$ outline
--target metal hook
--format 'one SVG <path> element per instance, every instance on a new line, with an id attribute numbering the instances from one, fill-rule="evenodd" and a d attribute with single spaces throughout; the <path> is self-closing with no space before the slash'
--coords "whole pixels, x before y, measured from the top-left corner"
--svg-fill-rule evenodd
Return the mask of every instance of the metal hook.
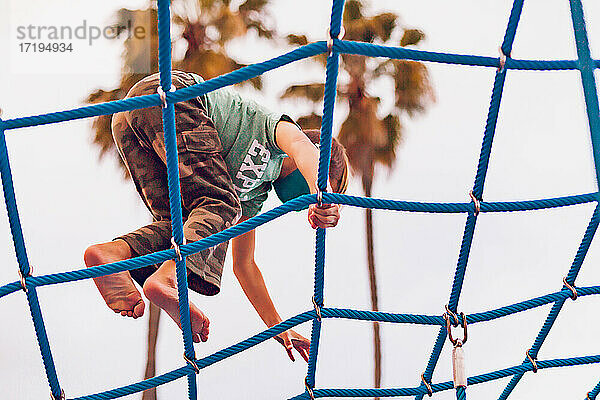
<path id="1" fill-rule="evenodd" d="M 452 334 L 452 325 L 450 321 L 450 317 L 446 312 L 443 316 L 446 322 L 446 327 L 449 339 L 452 344 L 456 347 L 460 347 L 467 342 L 468 337 L 467 322 L 466 316 L 461 311 L 460 315 L 462 319 L 463 333 L 463 339 L 454 338 Z"/>

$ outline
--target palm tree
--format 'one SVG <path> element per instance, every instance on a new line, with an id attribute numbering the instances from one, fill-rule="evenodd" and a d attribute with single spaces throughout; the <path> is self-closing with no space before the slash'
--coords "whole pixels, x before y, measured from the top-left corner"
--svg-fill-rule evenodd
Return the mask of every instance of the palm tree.
<path id="1" fill-rule="evenodd" d="M 390 60 L 382 61 L 354 55 L 342 55 L 341 67 L 346 74 L 339 76 L 346 81 L 342 88 L 338 90 L 338 102 L 347 104 L 349 111 L 348 116 L 342 124 L 338 137 L 347 150 L 352 170 L 360 177 L 365 195 L 371 197 L 376 165 L 379 164 L 389 169 L 393 168 L 397 155 L 397 148 L 403 133 L 402 119 L 424 112 L 427 105 L 435 100 L 426 67 L 423 63 L 401 60 Z M 400 26 L 398 15 L 388 12 L 370 16 L 365 15 L 365 0 L 347 0 L 343 16 L 343 22 L 346 33 L 344 39 L 372 43 L 406 46 L 415 46 L 425 38 L 424 33 L 417 29 L 408 29 Z M 366 209 L 366 234 L 367 260 L 372 310 L 378 311 L 377 281 L 376 277 L 372 210 Z M 383 119 L 378 116 L 381 109 L 380 99 L 370 94 L 370 83 L 379 80 L 394 82 L 395 100 L 393 108 Z M 324 83 L 314 83 L 290 86 L 281 98 L 302 98 L 316 105 L 323 100 Z M 381 384 L 381 342 L 378 322 L 373 322 L 374 342 L 374 384 L 377 389 Z M 321 117 L 314 112 L 298 119 L 303 127 L 320 128 Z M 292 44 L 304 44 L 309 41 L 304 35 L 288 35 L 288 41 Z M 322 56 L 319 60 L 324 66 L 326 60 Z"/>
<path id="2" fill-rule="evenodd" d="M 230 4 L 230 0 L 173 0 L 172 5 L 173 25 L 180 30 L 181 34 L 173 39 L 175 45 L 185 45 L 185 51 L 182 57 L 173 59 L 174 68 L 195 72 L 208 79 L 227 73 L 245 66 L 237 61 L 228 54 L 226 47 L 229 42 L 237 38 L 243 38 L 253 30 L 262 39 L 272 39 L 276 32 L 262 21 L 268 21 L 266 7 L 268 0 L 247 0 L 237 7 Z M 132 27 L 149 25 L 150 36 L 144 41 L 130 37 L 125 39 L 120 82 L 118 87 L 109 90 L 99 89 L 90 94 L 87 99 L 90 104 L 122 99 L 133 85 L 145 76 L 158 70 L 157 10 L 155 2 L 150 2 L 148 8 L 137 10 L 121 9 L 116 14 L 115 23 L 120 26 L 128 26 L 127 22 L 131 21 Z M 93 121 L 93 142 L 99 152 L 100 157 L 109 156 L 116 160 L 122 168 L 124 178 L 128 178 L 128 172 L 117 153 L 113 140 L 110 127 L 111 116 L 100 116 Z M 145 374 L 145 380 L 155 375 L 155 348 L 157 339 L 160 313 L 160 308 L 150 304 L 147 360 Z M 258 90 L 262 88 L 261 78 L 257 77 L 240 85 L 248 84 Z M 156 400 L 155 388 L 144 392 L 142 400 Z"/>

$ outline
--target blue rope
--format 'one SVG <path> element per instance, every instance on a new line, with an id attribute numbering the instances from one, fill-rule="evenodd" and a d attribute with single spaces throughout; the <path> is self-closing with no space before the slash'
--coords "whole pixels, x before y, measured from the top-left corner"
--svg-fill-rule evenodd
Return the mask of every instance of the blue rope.
<path id="1" fill-rule="evenodd" d="M 566 277 L 567 282 L 572 286 L 588 251 L 600 221 L 600 206 L 597 206 L 595 209 L 570 269 Z M 542 327 L 535 340 L 533 345 L 529 351 L 531 357 L 536 358 L 540 349 L 546 338 L 565 302 L 567 297 L 557 301 L 552 307 Z M 517 374 L 512 378 L 503 391 L 499 398 L 501 400 L 507 399 L 524 374 Z M 568 288 L 563 288 L 563 293 L 570 295 L 571 293 Z M 522 363 L 529 363 L 526 357 Z"/>
<path id="2" fill-rule="evenodd" d="M 406 388 L 364 389 L 318 389 L 314 390 L 314 398 L 333 397 L 396 397 L 419 396 L 426 395 L 428 391 L 424 387 Z M 467 382 L 469 386 L 483 383 L 507 377 L 519 373 L 533 370 L 531 364 L 528 365 L 521 365 L 503 369 L 480 375 L 470 377 Z M 562 367 L 591 364 L 600 362 L 600 355 L 595 355 L 591 356 L 577 357 L 559 359 L 554 359 L 541 361 L 537 361 L 537 365 L 539 370 Z M 433 384 L 431 386 L 434 393 L 445 391 L 453 389 L 453 382 L 448 382 Z M 310 400 L 305 392 L 290 399 L 292 400 Z"/>
<path id="3" fill-rule="evenodd" d="M 590 392 L 589 391 L 585 400 L 595 400 L 600 392 L 600 381 Z"/>
<path id="4" fill-rule="evenodd" d="M 12 175 L 4 130 L 0 129 L 0 171 L 4 196 L 15 252 L 17 259 L 20 273 L 24 278 L 25 289 L 27 296 L 28 303 L 44 367 L 49 384 L 51 393 L 56 399 L 60 398 L 62 390 L 60 386 L 47 335 L 35 287 L 30 287 L 28 283 L 28 277 L 31 273 L 31 269 L 29 264 L 14 190 Z"/>
<path id="5" fill-rule="evenodd" d="M 586 106 L 591 135 L 592 147 L 594 158 L 597 182 L 600 185 L 600 112 L 596 81 L 595 82 L 594 70 L 595 66 L 591 56 L 581 0 L 570 0 L 571 13 L 578 57 L 578 66 L 580 71 Z"/>
<path id="6" fill-rule="evenodd" d="M 415 396 L 421 400 L 428 390 L 423 383 L 414 388 L 368 389 L 314 389 L 322 318 L 340 318 L 356 320 L 440 326 L 424 375 L 429 383 L 447 337 L 444 318 L 437 315 L 403 314 L 324 307 L 325 229 L 317 229 L 315 243 L 314 310 L 302 313 L 242 341 L 196 361 L 192 340 L 185 257 L 231 239 L 293 211 L 301 211 L 318 200 L 316 195 L 305 195 L 225 230 L 196 242 L 184 245 L 183 226 L 177 154 L 174 104 L 260 75 L 265 72 L 299 60 L 329 52 L 327 42 L 312 43 L 266 61 L 251 65 L 196 85 L 171 92 L 171 48 L 169 0 L 159 0 L 158 5 L 159 66 L 160 86 L 164 92 L 163 118 L 173 239 L 180 250 L 181 259 L 175 250 L 164 250 L 143 256 L 95 267 L 39 276 L 30 276 L 30 268 L 16 202 L 5 137 L 5 130 L 55 123 L 131 110 L 163 105 L 160 95 L 149 95 L 57 112 L 0 121 L 0 166 L 4 195 L 17 261 L 27 289 L 27 298 L 48 381 L 54 398 L 60 398 L 62 390 L 59 384 L 37 296 L 36 287 L 98 277 L 175 259 L 184 351 L 185 356 L 202 369 L 257 345 L 299 324 L 312 321 L 311 344 L 306 382 L 309 389 L 294 398 L 301 399 L 328 397 L 374 397 Z M 524 0 L 514 0 L 501 48 L 501 58 L 425 51 L 339 40 L 344 0 L 333 0 L 330 24 L 332 50 L 327 62 L 317 186 L 323 191 L 327 186 L 331 148 L 333 119 L 340 54 L 347 54 L 497 68 L 472 194 L 478 203 L 430 203 L 368 198 L 330 193 L 323 193 L 323 201 L 365 208 L 427 213 L 467 213 L 466 221 L 448 308 L 457 312 L 478 213 L 529 211 L 591 203 L 597 203 L 574 260 L 565 278 L 567 284 L 559 291 L 495 309 L 464 316 L 469 324 L 485 322 L 549 304 L 553 306 L 528 353 L 535 359 L 566 301 L 573 295 L 571 291 L 600 222 L 599 192 L 534 200 L 502 202 L 483 202 L 482 198 L 507 70 L 580 70 L 590 128 L 597 182 L 600 182 L 600 115 L 594 70 L 600 67 L 600 61 L 591 59 L 581 0 L 570 0 L 578 60 L 515 60 L 510 57 Z M 187 376 L 189 399 L 197 398 L 196 378 L 193 366 L 187 365 L 156 377 L 119 388 L 77 398 L 81 400 L 113 399 L 142 391 Z M 468 378 L 468 384 L 472 385 L 513 376 L 499 399 L 506 399 L 525 373 L 534 367 L 528 359 L 520 365 Z M 600 355 L 537 361 L 538 369 L 588 364 L 600 362 Z M 22 282 L 16 281 L 0 287 L 0 298 L 20 290 Z M 578 297 L 600 294 L 600 286 L 575 287 Z M 434 393 L 452 389 L 452 381 L 430 385 Z M 456 399 L 466 399 L 466 388 L 456 388 Z M 600 382 L 587 396 L 594 400 L 600 391 Z"/>
<path id="7" fill-rule="evenodd" d="M 327 49 L 327 42 L 321 41 L 306 45 L 267 61 L 250 65 L 190 87 L 180 89 L 172 93 L 167 93 L 168 102 L 174 103 L 188 100 L 217 89 L 244 81 L 261 75 L 266 72 L 303 59 L 325 53 Z M 359 42 L 334 40 L 334 51 L 340 54 L 353 54 L 374 57 L 380 57 L 471 66 L 492 67 L 497 69 L 500 65 L 500 58 L 424 51 L 399 47 L 392 47 Z M 5 120 L 0 122 L 0 126 L 5 130 L 36 126 L 104 115 L 110 115 L 114 113 L 161 105 L 159 95 L 145 95 L 57 112 Z M 578 60 L 520 60 L 507 58 L 505 69 L 546 71 L 555 70 L 573 70 L 578 69 Z M 600 68 L 600 60 L 594 60 L 593 68 Z"/>
<path id="8" fill-rule="evenodd" d="M 172 232 L 174 244 L 179 247 L 184 243 L 183 222 L 180 187 L 174 104 L 170 103 L 165 98 L 165 104 L 162 104 L 162 113 L 164 137 L 166 153 L 166 161 L 170 207 Z M 158 0 L 159 67 L 160 85 L 165 94 L 170 92 L 172 85 L 170 20 L 170 0 Z M 183 337 L 184 353 L 187 359 L 192 360 L 196 358 L 193 344 L 188 293 L 186 258 L 182 256 L 176 260 L 176 270 L 179 304 L 180 323 Z M 197 388 L 195 371 L 191 370 L 187 375 L 188 387 L 188 396 L 190 400 L 197 400 Z"/>
<path id="9" fill-rule="evenodd" d="M 472 194 L 478 201 L 482 200 L 485 180 L 500 107 L 507 69 L 503 67 L 496 71 L 494 83 L 480 155 Z M 454 279 L 452 286 L 448 307 L 452 312 L 456 312 L 463 284 L 478 214 L 474 212 L 467 216 Z M 508 56 L 512 47 L 524 0 L 514 0 L 502 46 L 502 51 Z M 425 372 L 425 379 L 430 380 L 443 348 L 442 335 L 445 335 L 445 328 L 441 328 L 439 332 Z M 415 398 L 420 400 L 424 397 L 420 395 Z"/>
<path id="10" fill-rule="evenodd" d="M 324 107 L 320 137 L 320 150 L 317 183 L 317 188 L 322 192 L 326 191 L 328 182 L 332 137 L 333 115 L 337 90 L 337 81 L 339 66 L 339 55 L 332 47 L 332 52 L 328 56 L 326 67 L 326 77 L 324 93 Z M 326 234 L 325 229 L 318 228 L 316 232 L 315 251 L 315 269 L 313 302 L 318 309 L 324 305 L 324 279 L 325 257 L 325 242 Z M 307 391 L 315 387 L 315 377 L 321 329 L 321 318 L 313 319 L 311 334 L 311 344 L 309 352 L 309 358 L 305 382 Z M 330 24 L 330 34 L 331 40 L 336 41 L 341 29 L 341 22 L 345 0 L 333 0 Z"/>

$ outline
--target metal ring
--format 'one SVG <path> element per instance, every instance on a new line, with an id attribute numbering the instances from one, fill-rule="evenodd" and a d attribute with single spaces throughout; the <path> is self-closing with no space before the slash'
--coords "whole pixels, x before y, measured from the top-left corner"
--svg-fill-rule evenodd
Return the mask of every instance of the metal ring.
<path id="1" fill-rule="evenodd" d="M 26 293 L 28 292 L 28 290 L 26 282 L 26 278 L 31 276 L 33 269 L 31 265 L 29 267 L 29 271 L 27 275 L 23 275 L 22 271 L 19 268 L 18 273 L 20 278 L 20 282 L 22 290 Z"/>
<path id="2" fill-rule="evenodd" d="M 310 387 L 308 383 L 308 377 L 305 377 L 304 384 L 305 382 L 305 388 L 310 397 L 311 400 L 315 400 L 313 389 L 313 388 Z"/>
<path id="3" fill-rule="evenodd" d="M 196 363 L 195 364 L 195 360 L 192 360 L 185 355 L 185 352 L 183 355 L 184 360 L 190 365 L 193 367 L 196 374 L 199 374 L 200 370 L 200 369 Z"/>
<path id="4" fill-rule="evenodd" d="M 572 293 L 572 295 L 570 296 L 572 300 L 576 300 L 578 298 L 578 294 L 576 289 L 566 281 L 566 277 L 563 278 L 563 283 Z"/>
<path id="5" fill-rule="evenodd" d="M 533 372 L 536 373 L 537 373 L 538 369 L 537 363 L 536 363 L 535 359 L 532 358 L 529 352 L 531 350 L 527 350 L 526 352 L 526 356 L 532 365 L 533 367 Z"/>
<path id="6" fill-rule="evenodd" d="M 446 322 L 446 327 L 448 335 L 448 338 L 452 344 L 456 347 L 460 347 L 467 342 L 468 337 L 467 322 L 466 317 L 463 312 L 460 313 L 463 323 L 462 322 L 463 329 L 463 339 L 453 338 L 452 333 L 451 327 L 452 328 L 449 315 L 445 313 L 443 316 Z"/>
<path id="7" fill-rule="evenodd" d="M 433 393 L 431 385 L 425 378 L 424 373 L 422 373 L 421 376 L 422 383 L 426 386 L 427 390 L 427 393 L 429 397 L 432 397 Z"/>
<path id="8" fill-rule="evenodd" d="M 314 296 L 312 298 L 312 302 L 315 310 L 316 312 L 317 318 L 320 322 L 322 319 L 321 308 L 317 303 Z"/>
<path id="9" fill-rule="evenodd" d="M 499 61 L 499 65 L 498 70 L 499 72 L 503 72 L 505 69 L 506 64 L 508 56 L 506 55 L 502 49 L 502 47 L 499 47 L 499 54 L 500 52 Z"/>
<path id="10" fill-rule="evenodd" d="M 51 391 L 50 396 L 51 400 L 65 400 L 66 398 L 65 394 L 64 389 L 61 388 L 61 392 L 60 397 L 55 397 Z"/>
<path id="11" fill-rule="evenodd" d="M 323 192 L 317 185 L 317 193 L 316 191 L 317 199 L 317 203 L 316 203 L 318 207 L 321 207 L 323 204 Z"/>
<path id="12" fill-rule="evenodd" d="M 177 258 L 175 259 L 178 261 L 183 261 L 183 256 L 182 256 L 180 247 L 176 242 L 173 236 L 171 239 L 171 242 L 174 247 L 174 248 L 176 255 Z M 186 240 L 184 236 L 183 243 L 184 246 L 186 244 Z"/>
<path id="13" fill-rule="evenodd" d="M 453 326 L 456 327 L 459 325 L 459 321 L 457 315 L 454 313 L 449 309 L 449 305 L 445 305 L 446 313 L 452 316 L 454 320 Z"/>
<path id="14" fill-rule="evenodd" d="M 161 86 L 158 86 L 157 89 L 162 105 L 163 108 L 167 108 L 168 106 L 166 95 L 166 94 Z M 169 90 L 169 92 L 173 92 L 176 90 L 174 86 L 171 86 Z"/>
<path id="15" fill-rule="evenodd" d="M 473 203 L 475 208 L 474 215 L 477 216 L 479 215 L 481 209 L 480 200 L 475 197 L 472 190 L 469 193 L 469 195 Z"/>

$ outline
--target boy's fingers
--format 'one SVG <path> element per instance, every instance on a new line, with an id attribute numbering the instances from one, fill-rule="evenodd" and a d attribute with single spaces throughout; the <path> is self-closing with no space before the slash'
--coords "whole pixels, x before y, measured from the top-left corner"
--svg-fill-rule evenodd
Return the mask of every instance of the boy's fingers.
<path id="1" fill-rule="evenodd" d="M 308 362 L 309 354 L 310 343 L 307 339 L 303 339 L 295 338 L 291 340 L 294 346 L 294 347 L 305 361 Z"/>
<path id="2" fill-rule="evenodd" d="M 294 347 L 292 343 L 288 337 L 286 337 L 283 342 L 284 345 L 287 353 L 291 361 L 295 361 L 295 358 L 292 351 Z"/>
<path id="3" fill-rule="evenodd" d="M 323 216 L 316 214 L 313 215 L 313 220 L 315 223 L 325 225 L 329 227 L 333 227 L 336 226 L 339 219 L 337 216 Z"/>
<path id="4" fill-rule="evenodd" d="M 333 205 L 333 206 L 325 209 L 317 208 L 315 208 L 309 211 L 310 214 L 313 215 L 320 217 L 330 217 L 338 219 L 340 218 L 339 208 L 337 205 Z"/>

